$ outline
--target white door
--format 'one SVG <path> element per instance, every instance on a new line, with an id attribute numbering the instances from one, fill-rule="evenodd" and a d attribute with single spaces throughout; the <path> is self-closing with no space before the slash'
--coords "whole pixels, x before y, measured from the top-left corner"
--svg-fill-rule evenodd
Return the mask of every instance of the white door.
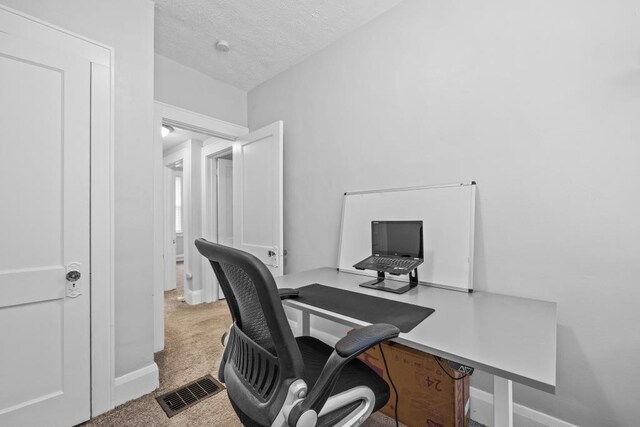
<path id="1" fill-rule="evenodd" d="M 233 144 L 233 202 L 234 247 L 252 253 L 267 265 L 274 276 L 283 275 L 283 124 L 279 121 L 241 137 Z"/>
<path id="2" fill-rule="evenodd" d="M 0 231 L 0 422 L 1 426 L 74 425 L 90 418 L 90 281 L 89 262 L 90 240 L 90 60 L 73 53 L 82 42 L 65 45 L 50 41 L 59 37 L 58 32 L 0 9 L 0 122 L 2 133 L 0 144 Z"/>
<path id="3" fill-rule="evenodd" d="M 233 246 L 233 171 L 232 160 L 219 158 L 217 159 L 217 195 L 218 243 L 227 246 Z"/>

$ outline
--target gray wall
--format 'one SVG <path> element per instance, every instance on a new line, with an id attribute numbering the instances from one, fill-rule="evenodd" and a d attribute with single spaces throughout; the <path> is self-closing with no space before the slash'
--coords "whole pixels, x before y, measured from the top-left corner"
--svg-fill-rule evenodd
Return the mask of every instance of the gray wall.
<path id="1" fill-rule="evenodd" d="M 197 71 L 163 56 L 155 54 L 155 99 L 158 101 L 243 126 L 247 126 L 247 92 L 211 78 Z"/>
<path id="2" fill-rule="evenodd" d="M 152 286 L 153 222 L 148 219 L 153 217 L 153 160 L 152 155 L 153 133 L 153 39 L 154 5 L 149 0 L 56 0 L 0 0 L 3 4 L 115 48 L 115 145 L 114 149 L 115 299 L 115 373 L 117 377 L 149 365 L 153 362 L 153 315 Z"/>
<path id="3" fill-rule="evenodd" d="M 640 17 L 637 1 L 483 1 L 409 0 L 335 44 L 250 91 L 248 100 L 249 124 L 252 130 L 282 118 L 285 124 L 285 246 L 288 251 L 287 273 L 335 263 L 343 191 L 476 180 L 478 185 L 475 285 L 476 289 L 559 302 L 557 396 L 516 385 L 515 400 L 540 411 L 583 426 L 636 425 L 639 417 L 638 392 L 640 346 L 637 307 L 640 296 L 640 225 L 640 166 Z M 474 374 L 474 386 L 491 390 L 489 375 Z"/>

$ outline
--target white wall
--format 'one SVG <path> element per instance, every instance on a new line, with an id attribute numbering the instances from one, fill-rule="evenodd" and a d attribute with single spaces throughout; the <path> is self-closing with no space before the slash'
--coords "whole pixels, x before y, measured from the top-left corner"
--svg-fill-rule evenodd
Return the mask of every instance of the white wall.
<path id="1" fill-rule="evenodd" d="M 247 125 L 247 92 L 211 78 L 197 71 L 163 56 L 155 54 L 155 100 L 222 120 L 245 126 Z"/>
<path id="2" fill-rule="evenodd" d="M 153 169 L 152 154 L 153 132 L 153 45 L 154 4 L 147 0 L 113 0 L 109 1 L 91 0 L 0 0 L 3 4 L 115 48 L 115 145 L 114 150 L 115 248 L 115 373 L 117 377 L 153 364 L 153 328 L 152 283 L 153 223 L 148 219 L 153 217 Z"/>
<path id="3" fill-rule="evenodd" d="M 558 301 L 558 383 L 556 396 L 516 385 L 514 399 L 527 406 L 582 426 L 635 425 L 640 415 L 637 390 L 640 377 L 639 279 L 640 197 L 636 187 L 640 179 L 640 18 L 636 1 L 563 0 L 554 2 L 489 0 L 485 1 L 408 0 L 335 44 L 250 91 L 248 105 L 250 128 L 255 129 L 282 118 L 285 123 L 285 247 L 288 251 L 286 272 L 335 264 L 343 191 L 476 180 L 478 184 L 475 289 Z M 473 376 L 474 386 L 491 390 L 489 375 L 478 373 Z"/>

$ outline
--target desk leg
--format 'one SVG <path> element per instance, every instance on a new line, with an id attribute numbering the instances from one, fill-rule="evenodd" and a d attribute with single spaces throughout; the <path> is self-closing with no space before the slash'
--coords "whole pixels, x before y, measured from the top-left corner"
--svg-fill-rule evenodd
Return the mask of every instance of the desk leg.
<path id="1" fill-rule="evenodd" d="M 310 313 L 307 311 L 302 311 L 300 332 L 302 336 L 310 336 Z"/>
<path id="2" fill-rule="evenodd" d="M 310 312 L 303 310 L 299 310 L 296 316 L 297 326 L 297 336 L 310 336 Z"/>
<path id="3" fill-rule="evenodd" d="M 513 427 L 513 412 L 512 389 L 512 381 L 494 375 L 494 427 Z"/>

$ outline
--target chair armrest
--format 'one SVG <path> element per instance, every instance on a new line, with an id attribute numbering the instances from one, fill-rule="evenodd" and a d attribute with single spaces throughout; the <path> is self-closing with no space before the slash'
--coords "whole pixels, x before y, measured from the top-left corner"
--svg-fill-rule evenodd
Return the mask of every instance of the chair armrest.
<path id="1" fill-rule="evenodd" d="M 278 290 L 280 298 L 281 299 L 293 298 L 298 297 L 299 293 L 298 289 L 290 288 L 279 288 Z"/>
<path id="2" fill-rule="evenodd" d="M 335 350 L 340 356 L 353 358 L 369 348 L 383 341 L 397 337 L 399 334 L 399 329 L 393 325 L 385 324 L 374 324 L 354 331 L 338 341 L 335 346 Z"/>
<path id="3" fill-rule="evenodd" d="M 304 400 L 293 407 L 288 416 L 288 423 L 290 427 L 296 427 L 299 419 L 305 412 L 312 410 L 318 415 L 330 395 L 339 377 L 341 371 L 347 363 L 369 348 L 389 339 L 397 337 L 400 332 L 396 326 L 385 324 L 374 324 L 357 330 L 344 337 L 336 344 L 335 349 L 327 361 L 318 379 Z"/>

